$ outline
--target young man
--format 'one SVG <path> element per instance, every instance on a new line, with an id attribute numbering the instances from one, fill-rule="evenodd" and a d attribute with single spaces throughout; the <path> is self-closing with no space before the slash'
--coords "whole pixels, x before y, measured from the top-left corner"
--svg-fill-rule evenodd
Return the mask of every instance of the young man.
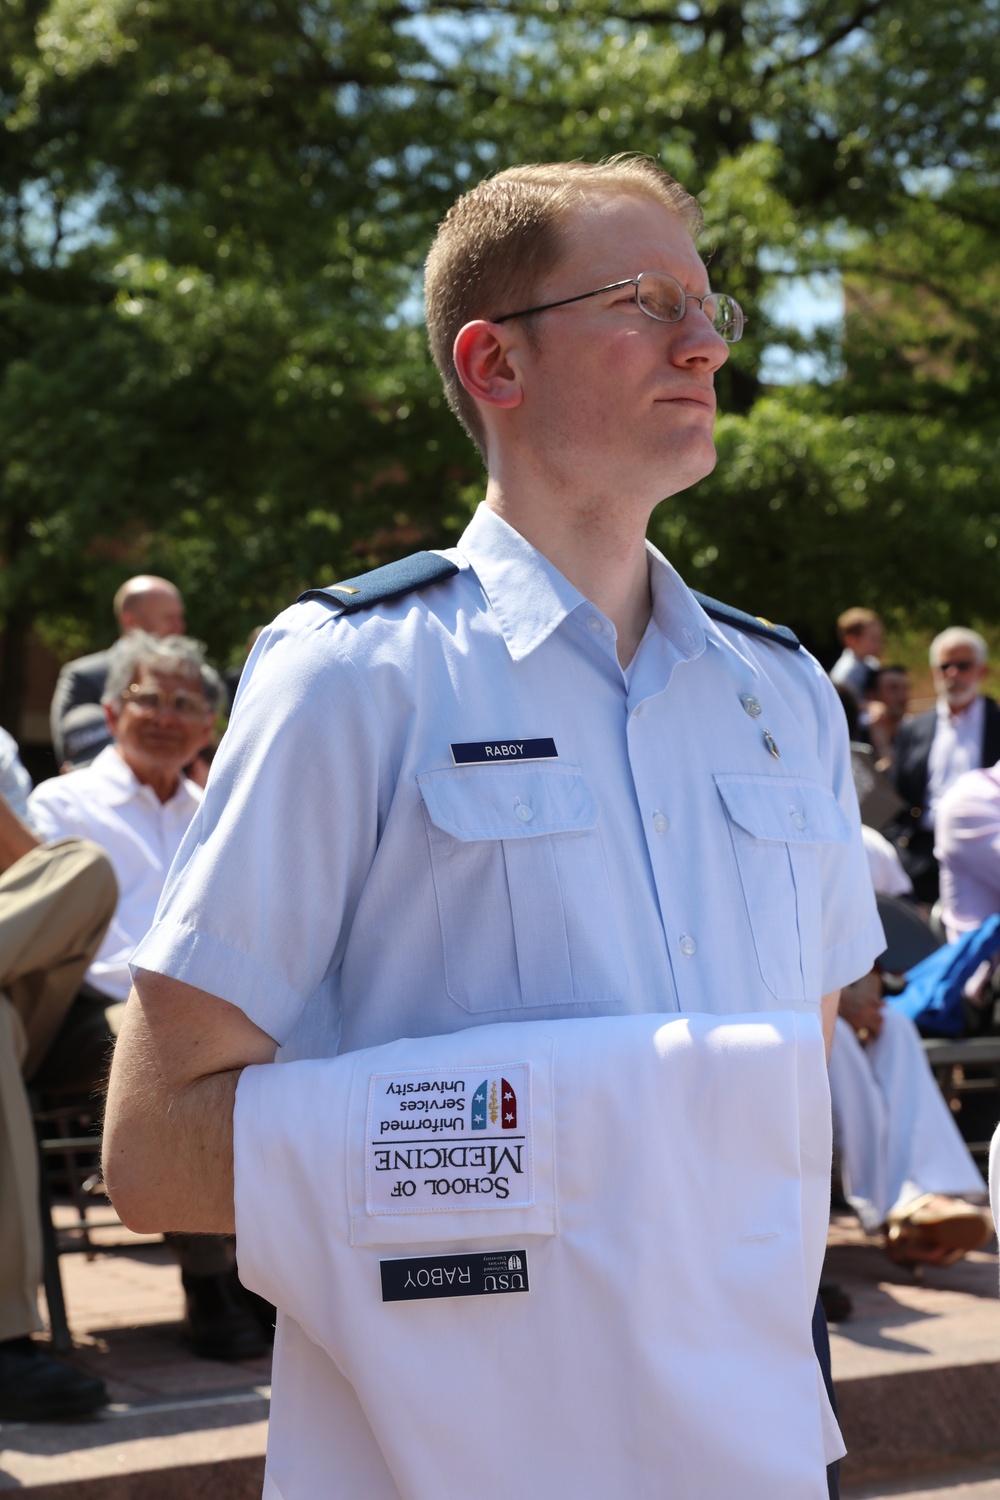
<path id="1" fill-rule="evenodd" d="M 837 686 L 846 686 L 854 695 L 860 708 L 864 705 L 867 695 L 867 687 L 872 671 L 878 668 L 884 643 L 884 629 L 880 618 L 874 611 L 860 607 L 854 607 L 842 613 L 837 619 L 837 633 L 843 649 L 841 654 L 830 673 L 831 679 Z"/>
<path id="2" fill-rule="evenodd" d="M 787 633 L 724 609 L 713 619 L 644 537 L 651 509 L 713 468 L 714 376 L 743 327 L 739 306 L 711 289 L 692 237 L 700 220 L 695 202 L 651 162 L 516 168 L 474 188 L 446 216 L 427 263 L 429 337 L 452 404 L 486 456 L 487 496 L 455 550 L 338 587 L 285 613 L 257 644 L 203 803 L 166 889 L 156 926 L 135 955 L 137 974 L 114 1068 L 106 1133 L 108 1185 L 127 1222 L 221 1233 L 233 1229 L 233 1103 L 241 1069 L 275 1058 L 316 1057 L 498 1022 L 690 1011 L 736 1014 L 787 1009 L 834 1021 L 838 988 L 866 971 L 883 944 L 865 869 L 841 710 L 827 678 Z M 281 1326 L 282 1412 L 320 1411 L 294 1477 L 272 1466 L 269 1495 L 331 1494 L 398 1494 L 357 1400 L 335 1367 L 287 1316 Z M 621 1493 L 644 1494 L 622 1452 Z"/>

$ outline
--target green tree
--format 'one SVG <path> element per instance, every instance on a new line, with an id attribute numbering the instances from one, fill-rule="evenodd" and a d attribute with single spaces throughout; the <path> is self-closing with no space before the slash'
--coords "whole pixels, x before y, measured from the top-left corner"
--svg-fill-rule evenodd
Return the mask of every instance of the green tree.
<path id="1" fill-rule="evenodd" d="M 323 0 L 8 0 L 0 20 L 0 501 L 5 721 L 15 724 L 22 642 L 33 625 L 66 651 L 107 639 L 107 597 L 128 571 L 152 566 L 176 578 L 188 597 L 193 628 L 223 657 L 301 587 L 455 537 L 481 484 L 478 459 L 444 407 L 419 328 L 419 268 L 436 221 L 465 184 L 513 161 L 643 150 L 656 156 L 702 199 L 713 278 L 747 305 L 750 329 L 720 377 L 720 466 L 712 479 L 658 511 L 651 532 L 703 589 L 794 624 L 820 645 L 837 609 L 860 599 L 931 624 L 951 613 L 991 618 L 997 579 L 995 249 L 1000 54 L 998 0 L 856 0 L 456 0 L 450 4 Z M 841 273 L 849 294 L 845 340 L 791 333 L 780 325 L 788 278 L 816 271 Z M 761 383 L 761 357 L 776 339 L 811 357 L 827 379 L 774 390 Z"/>

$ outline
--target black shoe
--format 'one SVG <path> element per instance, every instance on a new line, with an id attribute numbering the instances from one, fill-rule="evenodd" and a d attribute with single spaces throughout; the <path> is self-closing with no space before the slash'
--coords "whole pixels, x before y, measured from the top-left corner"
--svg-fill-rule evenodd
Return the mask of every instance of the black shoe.
<path id="1" fill-rule="evenodd" d="M 88 1375 L 53 1357 L 40 1345 L 27 1336 L 0 1342 L 0 1419 L 22 1421 L 48 1420 L 86 1415 L 106 1405 L 109 1398 L 104 1382 L 98 1378 Z"/>
<path id="2" fill-rule="evenodd" d="M 838 1284 L 826 1282 L 821 1282 L 819 1288 L 819 1297 L 828 1323 L 838 1323 L 847 1321 L 852 1316 L 853 1306 L 852 1301 L 848 1293 Z"/>
<path id="3" fill-rule="evenodd" d="M 270 1345 L 239 1281 L 235 1271 L 213 1275 L 194 1275 L 182 1271 L 182 1283 L 186 1297 L 185 1338 L 196 1355 L 201 1358 L 229 1361 L 258 1357 L 269 1352 Z"/>
<path id="4" fill-rule="evenodd" d="M 275 1306 L 255 1292 L 243 1287 L 243 1294 L 257 1322 L 269 1344 L 273 1344 L 275 1335 L 276 1317 L 276 1310 Z"/>

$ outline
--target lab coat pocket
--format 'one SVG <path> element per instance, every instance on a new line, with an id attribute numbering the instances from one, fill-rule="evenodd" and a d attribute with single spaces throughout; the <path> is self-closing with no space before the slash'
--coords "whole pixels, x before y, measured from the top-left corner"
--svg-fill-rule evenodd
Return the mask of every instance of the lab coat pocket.
<path id="1" fill-rule="evenodd" d="M 579 768 L 561 764 L 516 763 L 503 766 L 450 767 L 417 776 L 422 797 L 442 939 L 448 993 L 463 1009 L 474 1013 L 562 1005 L 618 1002 L 625 991 L 626 977 L 599 828 L 597 802 Z"/>
<path id="2" fill-rule="evenodd" d="M 821 989 L 821 923 L 820 850 L 824 844 L 849 842 L 851 826 L 831 790 L 820 783 L 797 777 L 719 773 L 713 777 L 728 815 L 730 834 L 761 979 L 778 1000 L 819 1002 Z"/>
<path id="3" fill-rule="evenodd" d="M 525 1048 L 509 1041 L 497 1050 L 494 1028 L 476 1028 L 465 1048 L 441 1047 L 439 1038 L 405 1042 L 378 1049 L 378 1067 L 372 1067 L 372 1053 L 359 1055 L 352 1082 L 349 1109 L 348 1191 L 353 1245 L 442 1246 L 483 1239 L 514 1244 L 519 1237 L 554 1234 L 557 1228 L 554 1149 L 552 1037 L 534 1030 Z M 457 1061 L 441 1065 L 442 1050 L 454 1053 Z"/>

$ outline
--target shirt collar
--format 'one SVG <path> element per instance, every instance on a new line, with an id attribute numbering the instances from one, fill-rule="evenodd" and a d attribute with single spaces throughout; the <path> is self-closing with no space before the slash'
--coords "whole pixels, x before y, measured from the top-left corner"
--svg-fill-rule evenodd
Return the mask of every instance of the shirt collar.
<path id="1" fill-rule="evenodd" d="M 96 784 L 94 790 L 101 801 L 107 806 L 122 806 L 144 792 L 145 788 L 119 753 L 114 745 L 108 745 L 85 770 L 91 774 Z M 182 774 L 177 790 L 163 807 L 169 807 L 189 803 L 196 804 L 200 797 L 200 790 Z"/>
<path id="2" fill-rule="evenodd" d="M 518 662 L 540 646 L 575 609 L 590 602 L 559 570 L 485 503 L 480 504 L 456 549 L 468 560 L 486 595 L 513 660 Z M 680 656 L 691 659 L 703 653 L 709 637 L 731 651 L 736 649 L 708 616 L 674 568 L 652 544 L 647 542 L 653 610 L 652 618 L 657 630 L 675 646 Z"/>
<path id="3" fill-rule="evenodd" d="M 540 552 L 484 503 L 480 504 L 457 547 L 473 568 L 489 602 L 513 661 L 528 657 L 586 598 Z"/>

